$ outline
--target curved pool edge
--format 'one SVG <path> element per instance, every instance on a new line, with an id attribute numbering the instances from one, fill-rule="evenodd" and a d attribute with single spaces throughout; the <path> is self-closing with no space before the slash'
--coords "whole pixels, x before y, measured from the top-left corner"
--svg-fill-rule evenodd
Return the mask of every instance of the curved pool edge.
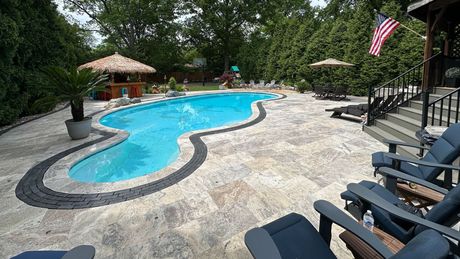
<path id="1" fill-rule="evenodd" d="M 253 113 L 247 120 L 232 125 L 184 133 L 178 140 L 182 156 L 184 143 L 190 143 L 193 149 L 190 159 L 178 168 L 174 163 L 168 166 L 169 170 L 163 175 L 156 172 L 152 174 L 118 182 L 102 183 L 89 183 L 77 182 L 64 173 L 70 181 L 65 184 L 58 182 L 58 186 L 64 186 L 64 190 L 57 190 L 44 182 L 51 168 L 70 155 L 74 155 L 75 152 L 87 151 L 91 146 L 106 142 L 114 137 L 119 137 L 112 143 L 103 145 L 98 149 L 93 150 L 88 156 L 121 142 L 128 137 L 125 131 L 113 129 L 100 124 L 93 128 L 103 137 L 64 151 L 45 160 L 33 167 L 25 174 L 16 187 L 16 196 L 24 202 L 32 206 L 56 209 L 74 209 L 96 207 L 130 200 L 156 192 L 175 184 L 189 176 L 203 164 L 207 156 L 207 146 L 201 138 L 205 136 L 238 130 L 252 126 L 262 121 L 267 115 L 262 103 L 280 100 L 287 97 L 283 94 L 260 91 L 244 91 L 248 93 L 255 93 L 274 94 L 277 98 L 255 101 L 251 106 Z M 104 116 L 122 109 L 99 112 L 97 123 Z M 157 99 L 141 104 L 146 105 L 171 99 Z M 83 158 L 79 157 L 70 163 L 74 164 Z M 115 184 L 118 188 L 107 190 L 107 186 L 113 187 Z M 158 179 L 147 177 L 158 174 Z M 204 93 L 191 96 L 210 94 L 216 93 Z M 121 109 L 131 108 L 135 106 L 128 106 Z M 233 93 L 232 92 L 218 93 L 217 94 Z M 236 93 L 244 93 L 242 90 Z"/>

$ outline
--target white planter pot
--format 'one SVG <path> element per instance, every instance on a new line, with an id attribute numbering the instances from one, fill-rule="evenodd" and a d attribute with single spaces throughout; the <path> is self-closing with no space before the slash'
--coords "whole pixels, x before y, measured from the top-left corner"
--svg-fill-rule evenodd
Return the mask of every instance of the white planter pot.
<path id="1" fill-rule="evenodd" d="M 85 138 L 89 136 L 91 129 L 92 118 L 90 117 L 85 117 L 84 121 L 80 121 L 76 122 L 71 119 L 70 120 L 66 120 L 65 122 L 69 136 L 74 140 Z"/>

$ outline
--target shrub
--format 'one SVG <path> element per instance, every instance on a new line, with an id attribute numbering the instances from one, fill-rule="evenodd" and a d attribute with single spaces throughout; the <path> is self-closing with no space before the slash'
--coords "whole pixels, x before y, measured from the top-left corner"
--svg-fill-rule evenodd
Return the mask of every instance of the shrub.
<path id="1" fill-rule="evenodd" d="M 171 77 L 169 80 L 168 85 L 170 90 L 176 91 L 176 85 L 177 83 L 174 77 Z"/>
<path id="2" fill-rule="evenodd" d="M 184 90 L 184 86 L 182 85 L 177 85 L 176 87 L 176 91 L 181 92 L 185 91 Z"/>
<path id="3" fill-rule="evenodd" d="M 228 83 L 232 83 L 233 81 L 233 75 L 232 75 L 228 73 L 224 73 L 220 78 L 220 82 L 223 83 L 225 83 L 227 81 Z"/>
<path id="4" fill-rule="evenodd" d="M 37 100 L 31 105 L 30 109 L 30 113 L 32 114 L 36 114 L 45 113 L 51 111 L 56 106 L 59 101 L 59 99 L 55 96 L 47 96 Z"/>
<path id="5" fill-rule="evenodd" d="M 84 99 L 91 91 L 95 90 L 104 89 L 103 85 L 108 78 L 108 75 L 103 75 L 88 68 L 79 70 L 75 67 L 69 70 L 59 67 L 49 67 L 44 70 L 45 76 L 47 77 L 50 90 L 52 90 L 59 101 L 69 101 L 70 103 L 73 121 L 84 121 L 84 106 L 83 108 Z M 44 107 L 47 102 L 54 101 L 47 96 L 44 101 L 38 102 L 37 107 Z"/>
<path id="6" fill-rule="evenodd" d="M 299 93 L 304 93 L 306 91 L 310 91 L 312 89 L 311 84 L 305 81 L 301 81 L 297 83 L 297 91 L 301 92 Z"/>

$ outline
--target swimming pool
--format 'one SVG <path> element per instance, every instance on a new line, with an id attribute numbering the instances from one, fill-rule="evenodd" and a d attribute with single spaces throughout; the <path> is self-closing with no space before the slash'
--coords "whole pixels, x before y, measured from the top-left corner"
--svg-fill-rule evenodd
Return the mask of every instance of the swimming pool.
<path id="1" fill-rule="evenodd" d="M 252 114 L 251 104 L 256 101 L 276 98 L 277 95 L 261 93 L 226 93 L 224 94 L 210 94 L 167 100 L 124 109 L 108 114 L 100 119 L 100 123 L 105 126 L 128 131 L 130 134 L 128 138 L 122 142 L 109 148 L 94 154 L 76 163 L 69 171 L 69 176 L 77 181 L 86 182 L 113 182 L 130 179 L 149 174 L 164 168 L 176 160 L 180 152 L 177 140 L 182 134 L 190 131 L 207 129 L 231 125 L 248 119 Z"/>

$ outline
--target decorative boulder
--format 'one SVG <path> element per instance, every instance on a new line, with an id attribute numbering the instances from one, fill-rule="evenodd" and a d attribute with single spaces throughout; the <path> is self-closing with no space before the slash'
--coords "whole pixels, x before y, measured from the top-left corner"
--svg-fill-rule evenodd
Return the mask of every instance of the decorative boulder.
<path id="1" fill-rule="evenodd" d="M 185 93 L 171 90 L 167 90 L 169 91 L 164 95 L 167 97 L 172 97 L 185 96 Z"/>
<path id="2" fill-rule="evenodd" d="M 131 100 L 130 98 L 130 103 L 134 104 L 142 102 L 141 101 L 141 99 L 139 98 L 132 98 Z"/>
<path id="3" fill-rule="evenodd" d="M 129 105 L 131 103 L 129 98 L 125 97 L 120 97 L 122 98 L 112 99 L 110 100 L 105 107 L 105 108 L 110 109 L 122 106 Z"/>

